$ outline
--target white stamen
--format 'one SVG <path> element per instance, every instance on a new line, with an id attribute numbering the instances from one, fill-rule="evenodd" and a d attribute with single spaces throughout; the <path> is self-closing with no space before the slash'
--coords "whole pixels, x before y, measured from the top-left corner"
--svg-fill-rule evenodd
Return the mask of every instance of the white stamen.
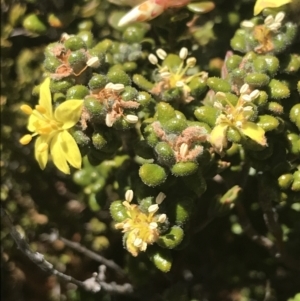
<path id="1" fill-rule="evenodd" d="M 253 28 L 255 24 L 252 22 L 248 20 L 246 20 L 242 22 L 241 25 L 242 27 L 247 28 Z"/>
<path id="2" fill-rule="evenodd" d="M 245 112 L 248 112 L 253 111 L 253 107 L 249 106 L 247 106 L 243 108 L 244 113 Z"/>
<path id="3" fill-rule="evenodd" d="M 237 121 L 236 124 L 237 127 L 241 127 L 242 126 L 242 122 L 241 121 Z"/>
<path id="4" fill-rule="evenodd" d="M 218 92 L 214 95 L 217 97 L 226 98 L 226 94 L 223 92 Z"/>
<path id="5" fill-rule="evenodd" d="M 148 209 L 148 212 L 151 213 L 155 213 L 159 208 L 158 204 L 152 204 L 154 205 L 150 205 Z"/>
<path id="6" fill-rule="evenodd" d="M 112 127 L 113 125 L 113 120 L 111 116 L 112 115 L 107 114 L 105 120 L 105 122 L 108 127 Z"/>
<path id="7" fill-rule="evenodd" d="M 119 92 L 118 93 L 123 91 L 125 87 L 124 86 L 123 84 L 117 83 L 119 84 L 114 84 L 112 88 L 115 92 Z"/>
<path id="8" fill-rule="evenodd" d="M 216 101 L 215 101 L 213 105 L 214 107 L 220 110 L 223 110 L 223 106 L 220 102 Z"/>
<path id="9" fill-rule="evenodd" d="M 252 100 L 250 96 L 251 95 L 245 94 L 240 97 L 244 100 L 244 101 L 249 102 Z"/>
<path id="10" fill-rule="evenodd" d="M 124 225 L 123 223 L 117 223 L 116 225 L 115 223 L 115 228 L 118 229 L 123 229 Z"/>
<path id="11" fill-rule="evenodd" d="M 158 226 L 159 225 L 155 222 L 151 222 L 149 225 L 149 228 L 152 230 L 156 229 Z"/>
<path id="12" fill-rule="evenodd" d="M 145 242 L 143 242 L 141 247 L 140 248 L 141 251 L 146 251 L 147 247 L 147 243 Z"/>
<path id="13" fill-rule="evenodd" d="M 160 205 L 166 197 L 166 195 L 162 192 L 161 192 L 157 195 L 156 200 L 156 204 Z"/>
<path id="14" fill-rule="evenodd" d="M 132 201 L 134 194 L 133 190 L 127 190 L 125 194 L 125 200 L 130 203 Z"/>
<path id="15" fill-rule="evenodd" d="M 98 68 L 100 66 L 100 62 L 98 57 L 93 57 L 89 59 L 86 63 L 87 66 L 94 68 Z"/>
<path id="16" fill-rule="evenodd" d="M 143 242 L 144 241 L 140 238 L 136 238 L 134 241 L 134 243 L 133 243 L 135 247 L 141 247 Z"/>
<path id="17" fill-rule="evenodd" d="M 190 68 L 194 67 L 197 61 L 195 57 L 191 57 L 186 60 L 186 65 L 190 67 Z"/>
<path id="18" fill-rule="evenodd" d="M 169 72 L 164 72 L 160 73 L 161 78 L 162 78 L 166 79 L 170 77 L 171 73 Z"/>
<path id="19" fill-rule="evenodd" d="M 125 116 L 125 120 L 129 123 L 134 124 L 138 122 L 138 116 L 130 114 Z"/>
<path id="20" fill-rule="evenodd" d="M 281 23 L 273 23 L 270 25 L 268 25 L 268 28 L 272 31 L 276 31 L 281 27 Z"/>
<path id="21" fill-rule="evenodd" d="M 188 49 L 186 47 L 183 47 L 180 49 L 179 56 L 182 60 L 185 60 L 188 54 Z"/>
<path id="22" fill-rule="evenodd" d="M 167 53 L 162 49 L 160 48 L 156 50 L 156 53 L 158 57 L 162 60 L 163 60 L 167 57 Z"/>
<path id="23" fill-rule="evenodd" d="M 272 15 L 269 15 L 269 17 L 268 15 L 264 21 L 264 24 L 267 25 L 269 25 L 273 23 L 274 21 L 274 19 Z"/>
<path id="24" fill-rule="evenodd" d="M 257 90 L 253 90 L 250 94 L 251 99 L 253 100 L 257 98 L 260 94 L 260 91 L 256 89 Z"/>
<path id="25" fill-rule="evenodd" d="M 240 89 L 240 94 L 244 94 L 248 92 L 249 88 L 249 85 L 246 83 L 245 85 L 244 83 Z"/>
<path id="26" fill-rule="evenodd" d="M 166 214 L 161 214 L 158 219 L 159 224 L 160 223 L 164 223 L 165 222 L 167 217 Z"/>
<path id="27" fill-rule="evenodd" d="M 176 87 L 179 87 L 180 88 L 184 86 L 185 85 L 184 82 L 181 81 L 177 81 L 176 83 Z"/>
<path id="28" fill-rule="evenodd" d="M 285 13 L 284 12 L 280 12 L 276 14 L 275 18 L 275 22 L 277 22 L 281 23 L 283 20 L 285 16 Z"/>
<path id="29" fill-rule="evenodd" d="M 112 82 L 110 82 L 105 85 L 105 89 L 113 89 L 114 85 Z"/>
<path id="30" fill-rule="evenodd" d="M 62 41 L 65 41 L 69 39 L 72 35 L 70 35 L 67 33 L 62 33 L 61 38 Z"/>
<path id="31" fill-rule="evenodd" d="M 151 64 L 156 65 L 158 64 L 158 60 L 156 56 L 155 55 L 151 53 L 150 55 L 149 53 L 148 60 L 149 60 Z"/>
<path id="32" fill-rule="evenodd" d="M 188 145 L 185 143 L 183 143 L 180 147 L 180 152 L 179 150 L 181 157 L 185 157 L 187 155 L 188 151 Z"/>

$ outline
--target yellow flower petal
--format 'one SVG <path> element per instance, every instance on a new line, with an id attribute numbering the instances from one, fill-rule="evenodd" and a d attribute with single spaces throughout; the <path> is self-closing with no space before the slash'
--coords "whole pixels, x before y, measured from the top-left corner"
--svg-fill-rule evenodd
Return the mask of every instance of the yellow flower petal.
<path id="1" fill-rule="evenodd" d="M 52 102 L 50 88 L 50 79 L 48 76 L 40 86 L 40 90 L 39 97 L 40 95 L 39 101 L 39 105 L 41 105 L 46 111 L 46 113 L 45 113 L 48 117 L 52 117 L 53 113 L 52 112 Z"/>
<path id="2" fill-rule="evenodd" d="M 65 157 L 65 154 L 62 148 L 62 144 L 63 142 L 61 138 L 61 132 L 57 132 L 54 136 L 51 142 L 50 147 L 50 151 L 52 158 L 52 160 L 56 167 L 61 171 L 66 174 L 70 174 L 70 169 L 67 163 L 67 161 Z"/>
<path id="3" fill-rule="evenodd" d="M 28 121 L 27 129 L 32 132 L 35 132 L 36 131 L 36 127 L 35 125 L 38 120 L 38 118 L 36 116 L 32 115 L 30 115 Z"/>
<path id="4" fill-rule="evenodd" d="M 61 144 L 62 146 L 62 150 L 67 161 L 74 167 L 80 170 L 82 162 L 82 158 L 77 144 L 72 136 L 69 132 L 65 130 L 60 133 L 60 138 L 62 142 Z"/>
<path id="5" fill-rule="evenodd" d="M 259 14 L 263 9 L 268 8 L 274 8 L 279 7 L 286 4 L 291 2 L 293 0 L 257 0 L 254 7 L 254 14 L 255 16 Z"/>
<path id="6" fill-rule="evenodd" d="M 266 142 L 265 131 L 260 127 L 254 123 L 252 122 L 245 122 L 239 130 L 245 135 L 251 139 L 255 141 L 259 144 L 263 146 L 266 146 L 267 144 Z"/>
<path id="7" fill-rule="evenodd" d="M 78 121 L 81 115 L 83 104 L 83 100 L 67 100 L 58 106 L 54 113 L 55 117 L 55 119 L 63 124 L 62 128 L 64 129 L 68 129 L 74 126 Z"/>
<path id="8" fill-rule="evenodd" d="M 210 134 L 210 136 L 209 140 L 212 145 L 216 150 L 219 153 L 221 153 L 223 149 L 223 148 L 227 146 L 227 141 L 226 132 L 228 128 L 228 124 L 224 123 L 221 123 L 215 126 Z"/>
<path id="9" fill-rule="evenodd" d="M 138 254 L 139 250 L 135 245 L 134 247 L 134 241 L 136 237 L 136 236 L 133 232 L 129 232 L 124 235 L 124 241 L 126 241 L 126 248 L 135 258 Z"/>
<path id="10" fill-rule="evenodd" d="M 45 169 L 48 159 L 48 148 L 45 149 L 45 147 L 40 147 L 42 146 L 49 143 L 49 136 L 40 136 L 36 139 L 35 146 L 35 157 L 38 162 L 40 167 L 42 170 Z M 42 148 L 42 152 L 41 150 Z"/>

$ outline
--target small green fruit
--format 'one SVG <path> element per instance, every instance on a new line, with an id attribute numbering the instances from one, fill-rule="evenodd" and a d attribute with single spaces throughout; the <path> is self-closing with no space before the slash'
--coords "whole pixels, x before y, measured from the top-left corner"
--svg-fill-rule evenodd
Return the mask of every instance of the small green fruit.
<path id="1" fill-rule="evenodd" d="M 139 175 L 142 181 L 147 185 L 151 187 L 153 187 L 163 184 L 167 177 L 167 174 L 164 168 L 157 164 L 148 163 L 143 165 L 142 165 L 139 170 Z"/>

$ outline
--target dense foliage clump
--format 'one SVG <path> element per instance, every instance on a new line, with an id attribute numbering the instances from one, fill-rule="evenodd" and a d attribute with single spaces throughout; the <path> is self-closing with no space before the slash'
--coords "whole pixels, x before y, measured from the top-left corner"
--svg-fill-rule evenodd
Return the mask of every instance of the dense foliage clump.
<path id="1" fill-rule="evenodd" d="M 6 1 L 2 2 L 1 61 L 1 101 L 2 123 L 1 193 L 3 228 L 1 233 L 2 249 L 3 299 L 8 300 L 138 300 L 191 301 L 214 300 L 300 300 L 300 34 L 299 27 L 300 1 L 288 1 L 200 1 L 178 0 Z"/>

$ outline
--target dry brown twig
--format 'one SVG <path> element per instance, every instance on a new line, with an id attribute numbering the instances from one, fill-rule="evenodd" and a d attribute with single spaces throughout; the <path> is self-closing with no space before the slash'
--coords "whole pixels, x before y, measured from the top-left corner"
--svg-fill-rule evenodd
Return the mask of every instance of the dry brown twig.
<path id="1" fill-rule="evenodd" d="M 99 269 L 99 273 L 93 273 L 92 277 L 87 279 L 84 281 L 80 281 L 55 269 L 53 265 L 45 259 L 43 254 L 36 252 L 32 251 L 30 247 L 26 241 L 25 237 L 21 235 L 13 224 L 10 218 L 3 208 L 1 206 L 1 218 L 4 224 L 9 230 L 11 236 L 15 242 L 22 253 L 41 269 L 47 273 L 53 275 L 57 276 L 60 280 L 75 284 L 77 286 L 87 291 L 95 293 L 99 292 L 101 290 L 114 294 L 129 294 L 133 292 L 133 288 L 131 284 L 126 283 L 119 285 L 114 282 L 108 283 L 105 282 L 105 275 L 106 266 L 100 265 Z"/>

